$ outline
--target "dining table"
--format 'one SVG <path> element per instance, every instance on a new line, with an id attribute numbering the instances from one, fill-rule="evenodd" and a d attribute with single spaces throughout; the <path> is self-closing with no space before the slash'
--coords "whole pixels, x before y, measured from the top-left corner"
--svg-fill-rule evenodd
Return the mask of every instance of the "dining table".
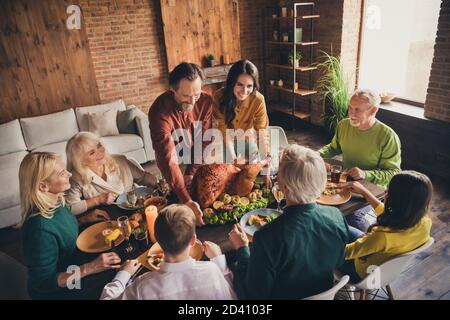
<path id="1" fill-rule="evenodd" d="M 234 223 L 227 223 L 222 225 L 206 225 L 197 227 L 196 232 L 197 236 L 200 241 L 210 241 L 215 243 L 219 246 L 229 262 L 235 261 L 235 255 L 236 251 L 232 248 L 228 235 Z M 363 196 L 352 193 L 351 197 L 346 203 L 334 206 L 341 211 L 344 216 L 351 214 L 351 213 L 368 205 L 368 203 Z M 99 208 L 108 212 L 111 220 L 115 220 L 121 216 L 129 216 L 137 210 L 127 210 L 115 205 L 101 207 Z M 358 181 L 380 200 L 384 197 L 385 189 L 366 180 L 360 180 Z M 135 250 L 132 254 L 125 252 L 124 248 L 126 245 L 124 240 L 124 242 L 111 250 L 115 251 L 123 260 L 136 258 L 144 252 Z M 331 164 L 344 165 L 340 160 L 325 160 Z M 96 254 L 90 253 L 83 253 L 87 256 L 94 258 Z M 153 245 L 149 239 L 148 244 L 148 249 Z M 144 267 L 140 272 L 141 273 L 147 272 Z M 268 207 L 276 208 L 276 203 Z M 208 260 L 204 255 L 203 260 Z"/>

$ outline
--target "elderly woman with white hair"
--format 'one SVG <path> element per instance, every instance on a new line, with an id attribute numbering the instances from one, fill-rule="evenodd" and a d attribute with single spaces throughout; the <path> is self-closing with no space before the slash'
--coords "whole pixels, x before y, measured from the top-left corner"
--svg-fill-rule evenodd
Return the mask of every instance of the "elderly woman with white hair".
<path id="1" fill-rule="evenodd" d="M 138 167 L 123 155 L 110 155 L 101 141 L 99 137 L 89 132 L 80 132 L 72 137 L 68 142 L 66 149 L 68 169 L 72 173 L 71 184 L 71 188 L 66 197 L 67 203 L 72 213 L 76 215 L 81 214 L 100 205 L 108 205 L 112 203 L 118 195 L 131 190 L 134 183 L 151 187 L 155 186 L 157 181 L 155 176 Z"/>
<path id="2" fill-rule="evenodd" d="M 341 213 L 337 208 L 319 205 L 315 202 L 325 187 L 327 176 L 324 161 L 317 152 L 298 145 L 290 145 L 284 150 L 278 171 L 278 183 L 286 198 L 286 205 L 281 216 L 255 233 L 251 250 L 248 245 L 250 241 L 238 224 L 234 225 L 229 235 L 233 248 L 237 250 L 237 263 L 234 273 L 234 286 L 239 298 L 250 299 L 300 299 L 330 289 L 333 284 L 333 271 L 344 262 L 345 245 L 350 239 L 349 229 Z"/>

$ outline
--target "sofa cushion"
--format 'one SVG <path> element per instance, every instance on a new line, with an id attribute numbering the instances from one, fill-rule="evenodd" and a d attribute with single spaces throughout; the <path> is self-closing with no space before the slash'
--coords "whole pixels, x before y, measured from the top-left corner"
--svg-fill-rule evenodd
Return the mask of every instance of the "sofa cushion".
<path id="1" fill-rule="evenodd" d="M 58 154 L 65 163 L 67 163 L 66 160 L 66 153 L 65 148 L 66 150 L 67 141 L 63 141 L 65 142 L 60 142 L 52 144 L 41 146 L 31 151 L 34 152 L 52 152 Z"/>
<path id="2" fill-rule="evenodd" d="M 120 99 L 109 103 L 91 106 L 85 107 L 79 107 L 75 109 L 76 116 L 78 124 L 80 131 L 89 131 L 89 127 L 87 115 L 90 113 L 103 112 L 111 109 L 115 109 L 119 111 L 127 110 L 124 101 Z"/>
<path id="3" fill-rule="evenodd" d="M 38 147 L 54 143 L 68 140 L 74 135 L 79 132 L 74 111 L 72 108 L 64 111 L 36 117 L 26 118 L 19 119 L 21 124 L 26 144 L 28 149 L 32 150 Z"/>
<path id="4" fill-rule="evenodd" d="M 19 121 L 17 119 L 0 125 L 0 155 L 21 151 L 25 151 L 26 149 L 25 141 L 24 141 Z"/>
<path id="5" fill-rule="evenodd" d="M 20 204 L 19 177 L 18 178 L 19 167 L 22 160 L 28 152 L 23 151 L 6 155 L 0 156 L 0 176 L 3 183 L 0 183 L 0 209 L 9 208 Z"/>
<path id="6" fill-rule="evenodd" d="M 119 132 L 123 134 L 138 134 L 138 131 L 136 121 L 137 111 L 137 107 L 133 106 L 133 107 L 128 109 L 124 111 L 119 111 L 117 114 L 117 124 Z"/>
<path id="7" fill-rule="evenodd" d="M 120 134 L 117 125 L 117 110 L 111 109 L 103 112 L 92 113 L 88 113 L 88 117 L 89 131 L 93 133 L 99 137 L 108 136 L 114 136 Z"/>
<path id="8" fill-rule="evenodd" d="M 137 135 L 127 134 L 120 134 L 122 135 L 114 136 L 102 137 L 101 139 L 110 154 L 121 154 L 136 150 L 142 148 L 143 148 L 143 141 L 141 137 Z"/>
<path id="9" fill-rule="evenodd" d="M 0 170 L 2 170 L 12 168 L 16 168 L 18 169 L 22 160 L 28 153 L 27 151 L 20 151 L 18 152 L 10 153 L 5 155 L 1 155 L 0 158 Z M 3 182 L 3 177 L 2 180 Z"/>

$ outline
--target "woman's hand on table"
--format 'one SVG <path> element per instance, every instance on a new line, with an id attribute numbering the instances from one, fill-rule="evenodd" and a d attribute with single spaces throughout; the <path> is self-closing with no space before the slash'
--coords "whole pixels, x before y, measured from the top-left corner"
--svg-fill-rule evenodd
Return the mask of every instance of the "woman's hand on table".
<path id="1" fill-rule="evenodd" d="M 100 255 L 94 260 L 90 262 L 83 265 L 82 274 L 84 276 L 101 272 L 106 270 L 113 269 L 119 269 L 121 261 L 120 257 L 114 252 L 110 252 L 108 253 L 104 253 Z"/>
<path id="2" fill-rule="evenodd" d="M 187 205 L 194 213 L 196 217 L 196 224 L 197 226 L 201 226 L 205 225 L 205 224 L 202 217 L 203 215 L 203 213 L 198 203 L 192 200 L 189 201 L 184 204 Z"/>
<path id="3" fill-rule="evenodd" d="M 204 241 L 203 244 L 205 254 L 210 260 L 222 254 L 221 250 L 219 246 L 213 242 L 208 241 Z"/>
<path id="4" fill-rule="evenodd" d="M 351 181 L 353 182 L 348 182 L 339 184 L 339 187 L 350 190 L 351 192 L 359 194 L 364 196 L 365 195 L 370 192 L 362 185 L 362 184 L 356 181 Z"/>
<path id="5" fill-rule="evenodd" d="M 247 236 L 239 224 L 234 224 L 231 230 L 228 235 L 228 237 L 232 245 L 233 249 L 237 250 L 238 249 L 242 247 L 247 246 L 249 245 L 249 241 Z"/>
<path id="6" fill-rule="evenodd" d="M 121 266 L 121 270 L 128 272 L 130 275 L 131 276 L 140 268 L 141 264 L 142 263 L 139 263 L 137 259 L 132 259 L 134 260 L 128 260 Z"/>
<path id="7" fill-rule="evenodd" d="M 113 203 L 117 197 L 117 194 L 113 193 L 104 193 L 98 196 L 97 197 L 97 204 L 100 205 L 109 205 Z"/>

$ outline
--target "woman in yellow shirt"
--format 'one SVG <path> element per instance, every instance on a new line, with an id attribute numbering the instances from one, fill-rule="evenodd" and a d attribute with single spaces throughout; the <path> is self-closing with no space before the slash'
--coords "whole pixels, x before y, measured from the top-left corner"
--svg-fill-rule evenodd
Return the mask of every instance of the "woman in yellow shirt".
<path id="1" fill-rule="evenodd" d="M 398 255 L 414 250 L 429 240 L 432 221 L 427 213 L 433 191 L 432 183 L 426 175 L 415 171 L 402 171 L 393 177 L 388 187 L 384 204 L 380 201 L 358 182 L 348 182 L 342 187 L 349 188 L 353 192 L 363 195 L 369 203 L 373 206 L 378 217 L 376 223 L 369 228 L 366 234 L 361 233 L 360 237 L 353 242 L 346 245 L 345 262 L 340 271 L 349 275 L 353 283 L 359 282 L 368 274 L 367 269 L 372 265 L 378 266 Z"/>
<path id="2" fill-rule="evenodd" d="M 227 77 L 226 86 L 215 92 L 214 97 L 215 106 L 213 112 L 216 127 L 220 130 L 225 143 L 227 155 L 225 159 L 233 161 L 241 156 L 247 159 L 258 152 L 258 144 L 260 148 L 259 154 L 261 158 L 269 156 L 269 149 L 268 134 L 267 130 L 269 123 L 264 96 L 257 90 L 259 89 L 258 70 L 254 64 L 248 60 L 240 60 L 233 65 L 230 70 Z M 227 129 L 241 129 L 244 131 L 234 131 L 234 136 L 227 140 Z M 268 171 L 264 182 L 270 186 L 271 182 L 269 176 Z"/>

